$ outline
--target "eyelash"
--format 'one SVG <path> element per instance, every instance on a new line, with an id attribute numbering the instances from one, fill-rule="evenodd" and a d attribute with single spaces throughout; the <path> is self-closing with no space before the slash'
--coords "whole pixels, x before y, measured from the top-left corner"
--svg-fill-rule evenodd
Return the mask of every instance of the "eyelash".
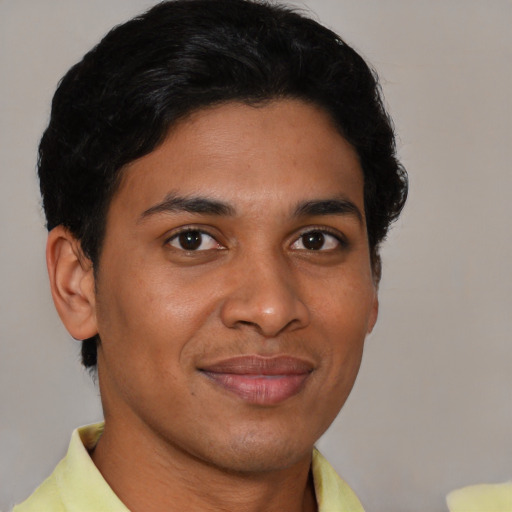
<path id="1" fill-rule="evenodd" d="M 314 233 L 316 232 L 333 237 L 337 241 L 339 245 L 338 250 L 347 248 L 349 244 L 346 238 L 343 234 L 336 230 L 329 228 L 325 226 L 307 226 L 309 227 L 302 229 L 297 238 L 295 238 L 294 243 L 309 233 Z M 310 250 L 307 252 L 330 252 L 329 250 L 319 251 Z"/>
<path id="2" fill-rule="evenodd" d="M 173 233 L 170 237 L 166 238 L 165 245 L 170 246 L 172 241 L 178 239 L 182 235 L 188 233 L 197 233 L 203 236 L 207 236 L 214 240 L 219 246 L 219 250 L 225 248 L 217 239 L 217 237 L 205 230 L 201 228 L 193 226 L 186 226 Z M 204 252 L 205 250 L 200 251 L 194 250 L 189 250 L 182 248 L 181 249 L 175 248 L 176 249 L 188 253 L 200 252 Z"/>
<path id="3" fill-rule="evenodd" d="M 292 246 L 298 242 L 302 238 L 309 233 L 318 233 L 332 237 L 336 240 L 339 246 L 335 248 L 329 249 L 297 249 L 312 253 L 327 252 L 344 249 L 348 246 L 348 242 L 343 234 L 336 230 L 331 229 L 324 226 L 309 226 L 299 232 L 298 236 L 293 240 L 290 246 Z M 165 244 L 172 247 L 177 250 L 180 250 L 186 253 L 198 253 L 205 252 L 213 249 L 205 249 L 201 250 L 193 249 L 188 250 L 184 248 L 179 248 L 171 246 L 171 242 L 179 238 L 179 236 L 188 233 L 198 233 L 199 235 L 209 237 L 216 242 L 219 246 L 216 250 L 222 250 L 226 247 L 218 241 L 218 237 L 203 229 L 203 228 L 192 226 L 186 226 L 175 232 L 165 240 Z M 202 244 L 203 240 L 199 243 Z"/>

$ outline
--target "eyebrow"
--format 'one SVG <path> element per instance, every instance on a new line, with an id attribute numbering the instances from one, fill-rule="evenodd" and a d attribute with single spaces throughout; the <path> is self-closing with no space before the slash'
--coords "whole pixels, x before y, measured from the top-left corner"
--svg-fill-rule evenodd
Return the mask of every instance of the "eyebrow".
<path id="1" fill-rule="evenodd" d="M 362 225 L 363 221 L 363 215 L 359 208 L 350 200 L 343 198 L 333 198 L 335 199 L 304 201 L 298 204 L 295 210 L 294 215 L 298 217 L 305 216 L 316 216 L 339 215 L 353 215 Z"/>
<path id="2" fill-rule="evenodd" d="M 235 214 L 235 209 L 230 205 L 217 200 L 204 197 L 183 197 L 170 193 L 165 197 L 163 201 L 149 208 L 142 213 L 139 220 L 143 220 L 153 215 L 163 213 L 171 213 L 184 212 L 200 214 L 204 214 L 222 216 L 231 216 Z"/>
<path id="3" fill-rule="evenodd" d="M 149 208 L 142 213 L 139 220 L 143 220 L 153 215 L 163 213 L 177 213 L 182 212 L 222 216 L 235 216 L 235 208 L 228 204 L 211 198 L 196 196 L 184 197 L 169 193 L 161 202 Z M 363 223 L 363 215 L 357 206 L 350 200 L 343 198 L 333 198 L 335 199 L 313 200 L 301 202 L 296 206 L 293 216 L 297 217 L 314 216 L 341 215 L 354 215 L 360 223 Z"/>

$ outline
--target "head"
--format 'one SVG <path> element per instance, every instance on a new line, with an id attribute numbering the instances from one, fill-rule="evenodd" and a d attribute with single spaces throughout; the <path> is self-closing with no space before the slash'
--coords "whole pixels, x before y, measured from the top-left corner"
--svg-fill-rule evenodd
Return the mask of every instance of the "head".
<path id="1" fill-rule="evenodd" d="M 174 149 L 181 146 L 190 155 L 209 137 L 231 141 L 224 149 L 228 154 L 239 142 L 234 133 L 246 134 L 244 120 L 255 129 L 245 135 L 261 142 L 253 168 L 246 168 L 242 186 L 264 188 L 262 183 L 279 184 L 284 197 L 294 180 L 291 163 L 287 164 L 286 176 L 262 175 L 283 156 L 265 162 L 274 145 L 265 140 L 266 126 L 282 128 L 283 132 L 273 132 L 275 144 L 298 152 L 312 142 L 343 161 L 361 178 L 346 181 L 346 187 L 361 187 L 348 209 L 355 205 L 364 228 L 364 246 L 361 254 L 367 254 L 373 289 L 377 287 L 381 271 L 379 248 L 391 223 L 398 217 L 407 196 L 406 173 L 396 159 L 393 128 L 383 106 L 376 75 L 361 57 L 335 33 L 289 8 L 262 2 L 239 0 L 179 0 L 161 3 L 143 15 L 113 29 L 104 39 L 64 76 L 54 97 L 50 122 L 40 144 L 39 173 L 48 230 L 63 227 L 75 242 L 84 266 L 90 265 L 93 293 L 109 289 L 108 266 L 116 259 L 112 241 L 121 228 L 115 221 L 130 216 L 124 206 L 138 202 L 151 178 L 144 169 L 160 168 L 168 160 L 181 161 Z M 176 184 L 185 189 L 193 182 L 197 188 L 175 202 L 168 182 L 152 181 L 153 192 L 161 185 L 172 205 L 196 196 L 209 182 L 215 200 L 233 182 L 216 169 L 218 176 L 194 173 L 194 161 L 182 164 L 192 170 L 187 175 L 174 168 Z M 315 171 L 315 162 L 325 158 L 314 149 L 302 157 L 311 160 L 311 176 L 305 177 L 304 169 L 296 171 L 298 183 L 315 189 L 318 180 L 323 180 L 321 194 L 334 185 L 332 172 Z M 103 333 L 90 333 L 82 343 L 83 365 L 95 368 Z M 199 230 L 191 234 L 197 240 L 182 240 L 178 232 L 165 241 L 172 246 L 183 243 L 214 244 L 210 249 L 223 254 L 214 237 Z M 302 329 L 310 320 L 298 303 L 287 312 L 295 318 L 289 325 Z M 223 307 L 220 314 L 225 327 L 237 323 L 229 314 L 237 308 Z M 348 395 L 359 366 L 354 362 L 355 372 L 348 372 L 350 384 L 339 384 Z M 319 364 L 321 357 L 304 352 L 306 366 Z M 234 207 L 250 213 L 252 206 L 242 200 Z M 302 123 L 305 129 L 294 137 L 284 137 Z M 291 186 L 288 192 L 300 201 L 300 191 Z M 222 201 L 207 208 L 232 208 Z M 327 419 L 313 434 L 318 436 L 328 425 Z M 242 197 L 249 191 L 238 189 L 231 197 Z M 212 154 L 198 151 L 204 164 Z M 325 169 L 337 169 L 332 159 L 325 163 Z M 104 322 L 106 333 L 112 333 L 110 320 Z M 325 302 L 329 303 L 329 286 L 325 286 Z M 106 305 L 109 293 L 98 293 Z M 345 396 L 337 399 L 334 409 L 344 402 Z M 349 285 L 357 297 L 357 282 Z M 214 367 L 214 355 L 204 363 Z M 252 151 L 245 147 L 239 151 L 247 155 Z M 194 208 L 202 208 L 203 195 Z M 242 320 L 245 329 L 254 322 Z M 233 340 L 233 346 L 241 347 L 243 342 Z M 333 208 L 324 203 L 316 208 Z M 224 183 L 224 188 L 217 190 L 217 183 Z M 288 246 L 297 249 L 295 240 Z M 293 145 L 300 138 L 302 146 Z M 315 300 L 322 301 L 315 290 Z"/>

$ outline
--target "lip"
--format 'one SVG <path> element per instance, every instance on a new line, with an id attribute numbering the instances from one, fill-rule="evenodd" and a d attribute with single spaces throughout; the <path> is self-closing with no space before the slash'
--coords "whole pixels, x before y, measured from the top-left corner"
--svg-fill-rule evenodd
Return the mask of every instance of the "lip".
<path id="1" fill-rule="evenodd" d="M 251 355 L 231 358 L 205 366 L 198 369 L 212 382 L 248 403 L 259 405 L 276 405 L 292 397 L 300 392 L 314 368 L 313 364 L 300 358 L 288 356 L 266 357 Z"/>

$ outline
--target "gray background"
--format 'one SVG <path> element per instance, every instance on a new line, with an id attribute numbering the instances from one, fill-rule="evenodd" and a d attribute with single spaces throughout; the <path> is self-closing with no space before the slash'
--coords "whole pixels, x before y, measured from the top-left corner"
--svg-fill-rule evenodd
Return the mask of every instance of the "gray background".
<path id="1" fill-rule="evenodd" d="M 410 174 L 410 199 L 402 219 L 395 227 L 385 247 L 380 319 L 368 342 L 362 369 L 353 393 L 338 420 L 320 442 L 321 449 L 360 496 L 368 512 L 445 511 L 444 495 L 454 487 L 484 481 L 502 481 L 512 478 L 512 415 L 511 270 L 512 238 L 510 230 L 512 177 L 512 2 L 508 0 L 362 0 L 309 0 L 304 3 L 362 53 L 380 72 L 386 98 L 397 128 L 399 152 Z M 78 362 L 78 344 L 69 338 L 54 311 L 47 284 L 44 257 L 45 236 L 35 176 L 36 145 L 47 120 L 50 101 L 59 77 L 112 26 L 154 4 L 148 0 L 0 0 L 0 464 L 0 510 L 25 497 L 52 469 L 65 452 L 72 428 L 101 418 L 98 392 Z"/>

